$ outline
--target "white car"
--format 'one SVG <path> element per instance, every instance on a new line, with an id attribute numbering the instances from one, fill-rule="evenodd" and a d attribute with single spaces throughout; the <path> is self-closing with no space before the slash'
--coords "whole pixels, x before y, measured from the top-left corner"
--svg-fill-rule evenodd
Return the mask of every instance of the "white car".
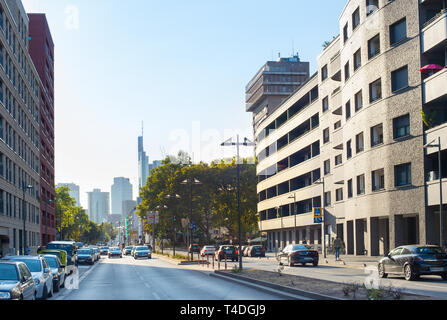
<path id="1" fill-rule="evenodd" d="M 39 299 L 45 299 L 53 296 L 53 276 L 50 267 L 44 257 L 40 256 L 8 256 L 2 259 L 4 260 L 19 261 L 25 263 L 30 271 L 36 286 L 37 291 L 36 298 Z"/>
<path id="2" fill-rule="evenodd" d="M 202 257 L 207 256 L 209 255 L 214 256 L 215 252 L 215 247 L 213 246 L 204 246 L 201 251 L 201 253 L 200 253 Z"/>

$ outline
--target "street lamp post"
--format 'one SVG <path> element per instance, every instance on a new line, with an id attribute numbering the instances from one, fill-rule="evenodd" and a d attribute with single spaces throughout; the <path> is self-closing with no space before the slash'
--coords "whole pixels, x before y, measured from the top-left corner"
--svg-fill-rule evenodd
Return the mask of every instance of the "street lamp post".
<path id="1" fill-rule="evenodd" d="M 326 223 L 325 204 L 325 179 L 326 178 L 322 177 L 314 182 L 317 184 L 322 184 L 322 190 L 323 188 L 322 194 L 322 198 L 321 202 L 322 206 L 323 222 L 322 225 L 323 229 L 322 236 L 323 234 L 322 245 L 322 249 L 325 260 L 327 255 L 326 252 L 326 242 L 325 244 L 326 236 Z"/>
<path id="2" fill-rule="evenodd" d="M 441 139 L 442 138 L 438 137 L 438 143 L 436 144 L 432 144 L 437 140 L 435 139 L 431 142 L 425 145 L 424 146 L 425 149 L 432 147 L 437 147 L 438 149 L 438 156 L 439 176 L 439 182 L 440 200 L 440 204 L 439 208 L 440 214 L 440 247 L 444 249 L 443 228 L 443 208 L 442 187 L 442 165 L 441 144 Z"/>
<path id="3" fill-rule="evenodd" d="M 176 213 L 174 210 L 173 223 L 173 256 L 175 256 L 176 238 Z M 176 194 L 172 195 L 167 195 L 166 198 L 169 199 L 179 199 L 181 198 L 180 195 Z"/>
<path id="4" fill-rule="evenodd" d="M 152 239 L 153 245 L 153 250 L 155 250 L 155 213 L 153 217 L 152 229 L 153 235 Z M 165 205 L 159 205 L 154 208 L 157 210 L 163 209 L 167 209 L 169 208 Z M 163 235 L 161 241 L 161 246 L 162 252 L 163 254 Z"/>
<path id="5" fill-rule="evenodd" d="M 190 208 L 188 228 L 188 246 L 189 244 L 188 249 L 189 251 L 189 248 L 192 244 L 192 224 L 191 226 L 192 220 L 192 186 L 194 185 L 198 185 L 202 184 L 198 179 L 194 178 L 195 179 L 187 179 L 180 183 L 183 185 L 189 185 L 190 187 Z M 191 246 L 191 257 L 187 260 L 193 261 L 193 251 Z"/>
<path id="6" fill-rule="evenodd" d="M 242 263 L 242 241 L 241 218 L 241 212 L 240 181 L 240 177 L 239 154 L 239 148 L 241 145 L 246 146 L 255 146 L 255 143 L 252 142 L 246 138 L 244 138 L 244 142 L 242 143 L 239 142 L 239 135 L 237 135 L 237 139 L 236 143 L 232 142 L 232 138 L 222 143 L 221 146 L 236 146 L 237 148 L 237 157 L 236 161 L 237 167 L 237 186 L 238 192 L 237 190 L 238 206 L 238 216 L 239 238 L 239 268 L 241 271 L 243 266 Z"/>
<path id="7" fill-rule="evenodd" d="M 22 208 L 23 206 L 22 210 L 23 214 L 22 213 L 23 219 L 23 241 L 22 254 L 25 255 L 26 255 L 26 250 L 27 246 L 26 239 L 27 239 L 26 234 L 26 212 L 25 208 L 26 208 L 25 198 L 25 194 L 26 190 L 30 189 L 34 189 L 32 185 L 27 185 L 26 187 L 24 182 L 22 186 L 23 193 L 22 204 L 23 202 Z"/>

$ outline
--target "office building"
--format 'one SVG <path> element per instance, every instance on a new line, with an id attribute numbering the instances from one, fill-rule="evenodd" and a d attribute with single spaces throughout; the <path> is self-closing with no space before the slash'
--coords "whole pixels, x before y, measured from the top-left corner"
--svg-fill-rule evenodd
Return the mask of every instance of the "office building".
<path id="1" fill-rule="evenodd" d="M 447 175 L 447 85 L 447 69 L 443 68 L 447 62 L 447 17 L 444 1 L 370 0 L 353 0 L 348 2 L 339 19 L 340 33 L 323 51 L 318 58 L 318 71 L 291 96 L 261 122 L 256 129 L 256 154 L 259 160 L 257 165 L 260 227 L 268 236 L 269 250 L 277 250 L 290 243 L 306 242 L 322 250 L 324 243 L 328 247 L 337 235 L 345 242 L 347 254 L 377 256 L 385 254 L 390 250 L 404 244 L 440 244 L 439 185 L 439 172 L 437 148 L 424 149 L 424 145 L 441 137 L 443 178 Z M 314 222 L 313 208 L 323 208 L 325 220 L 323 224 Z M 427 64 L 439 64 L 442 68 L 424 73 L 419 70 Z M 447 199 L 447 186 L 443 187 L 443 204 Z M 421 109 L 425 115 L 423 121 Z"/>
<path id="2" fill-rule="evenodd" d="M 76 200 L 76 206 L 81 206 L 80 203 L 80 187 L 77 185 L 73 183 L 60 183 L 56 186 L 57 188 L 62 187 L 67 187 L 71 190 L 69 190 L 69 195 Z"/>
<path id="3" fill-rule="evenodd" d="M 0 254 L 5 255 L 9 254 L 24 253 L 26 247 L 30 253 L 36 253 L 38 247 L 41 243 L 40 192 L 40 161 L 39 140 L 40 132 L 39 109 L 41 84 L 38 72 L 29 53 L 29 19 L 20 0 L 0 0 L 0 147 Z"/>
<path id="4" fill-rule="evenodd" d="M 111 188 L 112 206 L 112 214 L 118 214 L 123 215 L 122 206 L 123 202 L 127 200 L 132 200 L 132 185 L 128 178 L 120 177 L 114 179 L 114 183 Z"/>
<path id="5" fill-rule="evenodd" d="M 141 188 L 145 186 L 149 175 L 149 158 L 144 150 L 143 140 L 143 136 L 139 136 L 141 137 L 138 137 L 138 174 L 139 188 Z"/>
<path id="6" fill-rule="evenodd" d="M 99 189 L 95 189 L 91 192 L 88 192 L 88 209 L 90 220 L 100 224 L 104 222 L 107 222 L 107 218 L 110 213 L 110 196 L 108 192 L 103 192 Z"/>
<path id="7" fill-rule="evenodd" d="M 41 80 L 39 89 L 40 95 L 40 130 L 39 134 L 40 144 L 39 148 L 40 154 L 40 184 L 41 206 L 41 243 L 45 246 L 47 242 L 55 240 L 55 229 L 56 225 L 54 201 L 55 197 L 54 146 L 54 45 L 45 14 L 28 14 L 29 20 L 29 51 L 37 71 Z"/>

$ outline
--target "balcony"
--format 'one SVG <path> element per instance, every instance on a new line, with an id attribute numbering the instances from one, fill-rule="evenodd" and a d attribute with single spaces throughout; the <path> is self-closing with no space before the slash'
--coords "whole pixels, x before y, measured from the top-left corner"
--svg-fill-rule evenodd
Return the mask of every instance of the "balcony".
<path id="1" fill-rule="evenodd" d="M 443 70 L 436 73 L 423 81 L 423 103 L 426 104 L 436 100 L 443 97 L 447 95 L 447 85 L 446 87 L 447 79 L 447 68 Z"/>
<path id="2" fill-rule="evenodd" d="M 439 183 L 439 179 L 435 181 L 433 181 L 427 182 L 427 205 L 430 206 L 439 205 L 440 203 L 440 194 Z M 442 183 L 442 193 L 443 203 L 445 204 L 447 200 L 447 182 L 443 178 Z"/>
<path id="3" fill-rule="evenodd" d="M 421 33 L 422 35 L 422 46 L 421 48 L 423 53 L 424 53 L 434 48 L 440 44 L 445 42 L 447 39 L 447 10 L 443 9 L 440 13 L 425 23 Z"/>

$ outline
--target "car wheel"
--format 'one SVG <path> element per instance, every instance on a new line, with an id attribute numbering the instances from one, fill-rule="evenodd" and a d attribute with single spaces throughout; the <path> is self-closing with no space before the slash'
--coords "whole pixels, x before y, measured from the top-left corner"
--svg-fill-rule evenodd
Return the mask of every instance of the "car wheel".
<path id="1" fill-rule="evenodd" d="M 318 261 L 314 261 L 313 263 L 313 267 L 317 267 L 318 265 Z"/>
<path id="2" fill-rule="evenodd" d="M 408 265 L 405 265 L 404 270 L 405 279 L 408 281 L 412 281 L 416 279 L 417 277 L 417 276 L 414 272 L 413 268 L 410 264 L 406 264 Z"/>
<path id="3" fill-rule="evenodd" d="M 380 278 L 387 278 L 388 274 L 386 273 L 385 272 L 385 268 L 383 264 L 381 262 L 378 267 L 378 273 Z"/>
<path id="4" fill-rule="evenodd" d="M 59 292 L 60 290 L 60 279 L 58 279 L 58 282 L 55 288 L 54 287 L 54 292 Z"/>
<path id="5" fill-rule="evenodd" d="M 442 275 L 441 273 L 441 276 L 443 280 L 447 280 L 447 273 L 443 273 Z"/>

